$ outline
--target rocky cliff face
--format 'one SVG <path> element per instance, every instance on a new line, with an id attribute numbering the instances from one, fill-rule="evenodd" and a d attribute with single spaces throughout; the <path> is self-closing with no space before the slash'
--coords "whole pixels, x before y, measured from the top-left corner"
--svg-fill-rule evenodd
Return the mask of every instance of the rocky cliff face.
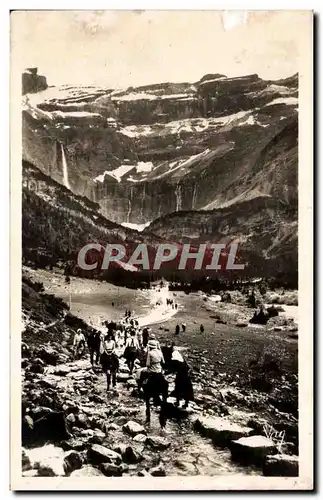
<path id="1" fill-rule="evenodd" d="M 44 76 L 38 75 L 38 68 L 28 68 L 22 75 L 22 94 L 33 93 L 39 92 L 44 90 L 48 88 L 46 77 Z"/>
<path id="2" fill-rule="evenodd" d="M 28 96 L 24 103 L 23 118 L 23 156 L 59 182 L 64 183 L 62 153 L 66 157 L 68 184 L 75 193 L 86 196 L 100 205 L 102 213 L 111 220 L 121 223 L 142 224 L 169 213 L 180 210 L 197 210 L 218 208 L 259 197 L 272 197 L 293 205 L 297 203 L 297 103 L 298 81 L 297 76 L 275 82 L 262 80 L 256 74 L 240 78 L 230 78 L 216 74 L 206 76 L 196 83 L 169 83 L 119 90 L 89 87 L 69 87 L 51 88 L 44 92 Z"/>

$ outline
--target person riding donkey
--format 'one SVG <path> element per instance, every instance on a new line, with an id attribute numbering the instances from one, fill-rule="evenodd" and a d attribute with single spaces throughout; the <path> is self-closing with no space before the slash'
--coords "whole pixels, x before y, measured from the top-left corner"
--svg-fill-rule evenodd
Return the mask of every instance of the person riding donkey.
<path id="1" fill-rule="evenodd" d="M 154 334 L 152 338 L 148 342 L 147 351 L 146 366 L 137 372 L 137 381 L 139 389 L 141 388 L 144 382 L 148 380 L 148 378 L 156 379 L 160 378 L 160 374 L 162 374 L 163 370 L 162 366 L 165 362 L 163 354 L 160 348 L 159 342 L 156 340 Z"/>
<path id="2" fill-rule="evenodd" d="M 162 352 L 159 347 L 159 343 L 153 339 L 148 342 L 148 350 L 146 366 L 147 367 L 137 371 L 137 381 L 139 390 L 142 388 L 146 405 L 146 422 L 150 424 L 150 399 L 153 398 L 156 406 L 161 406 L 161 409 L 159 419 L 161 427 L 165 427 L 166 423 L 166 415 L 163 409 L 167 402 L 168 392 L 168 383 L 163 374 L 162 364 L 164 364 L 164 358 Z M 160 398 L 162 395 L 162 401 Z"/>
<path id="3" fill-rule="evenodd" d="M 116 374 L 119 368 L 119 359 L 115 351 L 116 347 L 115 341 L 114 341 L 112 332 L 109 332 L 105 337 L 103 344 L 103 353 L 101 354 L 100 361 L 103 371 L 106 375 L 107 383 L 107 392 L 110 388 L 111 379 L 112 377 L 112 384 L 115 389 L 116 387 Z"/>
<path id="4" fill-rule="evenodd" d="M 95 364 L 98 364 L 99 359 L 100 355 L 101 337 L 101 333 L 98 331 L 93 331 L 88 335 L 87 342 L 90 354 L 90 361 L 92 366 L 94 363 L 94 354 L 95 356 Z"/>

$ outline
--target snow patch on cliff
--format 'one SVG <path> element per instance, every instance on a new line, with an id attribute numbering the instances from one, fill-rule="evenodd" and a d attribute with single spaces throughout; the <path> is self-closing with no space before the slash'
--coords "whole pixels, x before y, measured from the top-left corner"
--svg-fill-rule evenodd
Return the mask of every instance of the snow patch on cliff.
<path id="1" fill-rule="evenodd" d="M 98 176 L 94 179 L 94 182 L 99 182 L 103 183 L 105 179 L 106 176 L 110 176 L 117 180 L 119 182 L 120 182 L 123 176 L 131 170 L 135 168 L 135 165 L 131 165 L 127 164 L 129 165 L 122 165 L 116 169 L 111 171 L 106 171 L 102 174 Z"/>
<path id="2" fill-rule="evenodd" d="M 296 106 L 298 105 L 298 98 L 294 97 L 284 97 L 280 98 L 277 98 L 270 102 L 265 105 L 266 107 L 271 106 L 277 104 L 284 104 Z"/>
<path id="3" fill-rule="evenodd" d="M 132 92 L 127 94 L 121 95 L 115 95 L 110 99 L 113 101 L 124 101 L 147 100 L 154 100 L 161 99 L 159 100 L 178 99 L 190 99 L 195 98 L 195 94 L 175 94 L 157 95 L 149 93 L 143 93 L 145 92 L 139 93 Z"/>
<path id="4" fill-rule="evenodd" d="M 151 221 L 149 221 L 149 222 L 141 224 L 138 224 L 126 222 L 121 223 L 122 226 L 141 232 L 151 224 Z"/>

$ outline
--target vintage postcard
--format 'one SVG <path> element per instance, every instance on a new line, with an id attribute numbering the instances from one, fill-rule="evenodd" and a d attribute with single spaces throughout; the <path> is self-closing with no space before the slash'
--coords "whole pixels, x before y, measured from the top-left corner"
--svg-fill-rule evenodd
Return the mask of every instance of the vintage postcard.
<path id="1" fill-rule="evenodd" d="M 309 11 L 227 11 L 159 10 L 90 11 L 20 10 L 11 14 L 11 490 L 311 490 L 313 486 L 313 333 L 312 317 L 313 185 L 312 144 L 313 13 Z"/>

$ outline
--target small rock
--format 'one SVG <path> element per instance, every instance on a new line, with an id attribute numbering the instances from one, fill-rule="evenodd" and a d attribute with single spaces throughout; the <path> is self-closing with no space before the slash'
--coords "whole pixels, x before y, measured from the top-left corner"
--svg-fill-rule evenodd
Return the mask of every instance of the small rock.
<path id="1" fill-rule="evenodd" d="M 26 471 L 23 471 L 22 476 L 25 477 L 34 477 L 38 476 L 38 470 L 36 469 L 30 469 Z"/>
<path id="2" fill-rule="evenodd" d="M 77 425 L 84 428 L 88 427 L 89 423 L 89 421 L 86 415 L 82 413 L 77 415 Z"/>
<path id="3" fill-rule="evenodd" d="M 74 470 L 70 475 L 70 477 L 86 477 L 99 476 L 103 476 L 103 474 L 96 468 L 90 465 L 86 465 L 81 468 L 82 469 Z"/>
<path id="4" fill-rule="evenodd" d="M 171 443 L 166 439 L 162 437 L 158 436 L 149 436 L 147 440 L 147 442 L 153 449 L 158 450 L 164 450 L 169 447 Z"/>
<path id="5" fill-rule="evenodd" d="M 83 463 L 82 457 L 79 453 L 75 451 L 71 451 L 68 455 L 65 456 L 64 461 L 64 468 L 66 475 L 67 475 L 71 474 L 74 470 L 79 469 L 82 467 Z"/>
<path id="6" fill-rule="evenodd" d="M 270 476 L 293 477 L 298 477 L 299 473 L 299 460 L 298 456 L 292 455 L 276 454 L 278 455 L 268 455 L 265 460 L 263 468 L 263 472 L 264 476 Z"/>
<path id="7" fill-rule="evenodd" d="M 153 468 L 149 470 L 149 472 L 152 476 L 157 477 L 161 477 L 166 476 L 166 472 L 164 467 L 161 465 L 158 466 Z"/>
<path id="8" fill-rule="evenodd" d="M 92 444 L 87 453 L 87 455 L 89 460 L 92 464 L 97 465 L 103 463 L 114 463 L 119 464 L 122 462 L 122 458 L 120 454 L 110 449 L 98 444 Z"/>
<path id="9" fill-rule="evenodd" d="M 145 432 L 145 428 L 140 424 L 134 421 L 129 421 L 124 425 L 123 426 L 123 430 L 129 434 L 133 436 L 134 436 L 137 434 L 144 434 Z"/>
<path id="10" fill-rule="evenodd" d="M 72 439 L 66 441 L 62 441 L 60 445 L 64 451 L 73 450 L 79 451 L 83 451 L 86 447 L 86 443 L 84 441 L 77 439 L 72 438 Z"/>
<path id="11" fill-rule="evenodd" d="M 125 382 L 130 378 L 130 374 L 128 373 L 120 373 L 120 371 L 117 375 L 117 381 L 120 382 Z"/>
<path id="12" fill-rule="evenodd" d="M 122 466 L 110 463 L 103 463 L 102 465 L 101 463 L 100 469 L 104 475 L 109 477 L 116 476 L 122 476 L 123 472 L 123 470 Z"/>
<path id="13" fill-rule="evenodd" d="M 230 421 L 224 418 L 216 417 L 199 417 L 195 422 L 194 427 L 203 435 L 212 439 L 213 444 L 220 446 L 225 446 L 233 440 L 238 439 L 242 437 L 249 436 L 253 431 L 253 429 L 248 427 L 244 427 Z"/>
<path id="14" fill-rule="evenodd" d="M 134 464 L 138 463 L 143 460 L 144 457 L 137 451 L 131 446 L 127 446 L 125 450 L 122 454 L 122 459 L 127 463 Z"/>
<path id="15" fill-rule="evenodd" d="M 69 413 L 71 414 L 67 415 L 66 419 L 69 423 L 74 424 L 76 422 L 76 418 L 74 414 L 73 413 Z"/>
<path id="16" fill-rule="evenodd" d="M 114 423 L 103 423 L 102 426 L 102 430 L 106 432 L 111 431 L 118 431 L 120 430 L 120 426 Z"/>
<path id="17" fill-rule="evenodd" d="M 137 434 L 137 435 L 133 437 L 133 441 L 145 444 L 147 440 L 148 439 L 146 435 L 142 434 Z"/>
<path id="18" fill-rule="evenodd" d="M 263 465 L 264 458 L 268 455 L 275 454 L 277 451 L 276 447 L 273 441 L 264 436 L 256 435 L 257 436 L 244 437 L 237 440 L 231 441 L 230 446 L 229 445 L 231 451 L 232 459 L 238 461 L 242 463 L 251 463 L 257 465 Z"/>

